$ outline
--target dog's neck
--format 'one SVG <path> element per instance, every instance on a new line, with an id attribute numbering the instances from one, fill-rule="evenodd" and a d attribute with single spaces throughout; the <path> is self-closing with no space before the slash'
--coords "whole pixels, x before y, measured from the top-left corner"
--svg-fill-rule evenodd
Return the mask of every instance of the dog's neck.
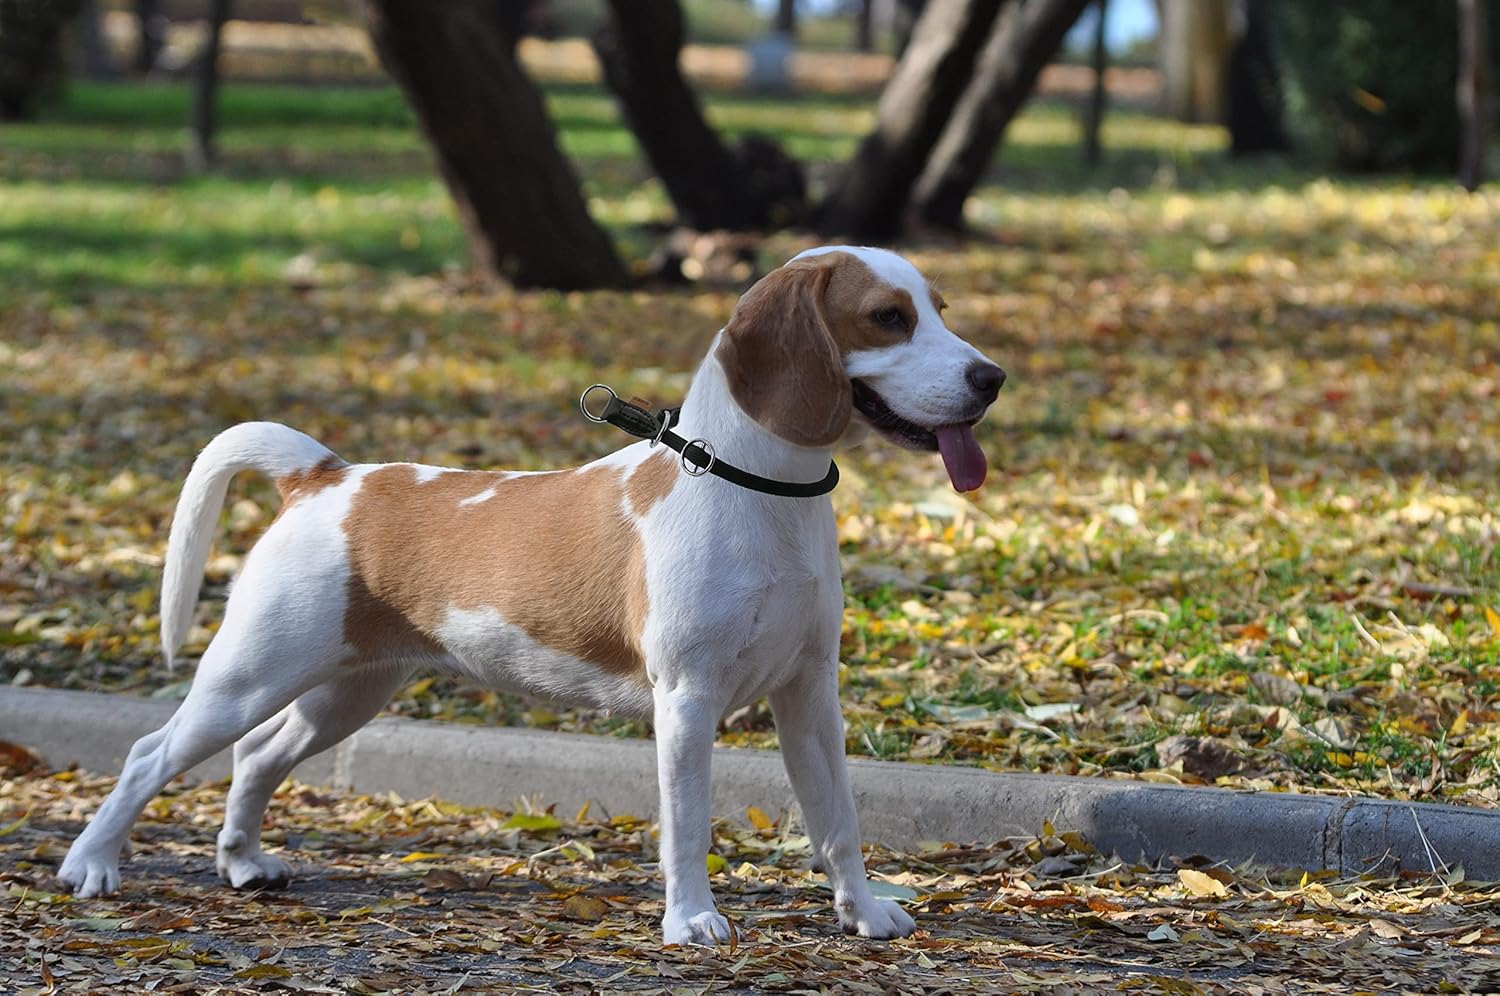
<path id="1" fill-rule="evenodd" d="M 752 473 L 784 481 L 807 482 L 818 480 L 827 474 L 832 448 L 809 448 L 798 446 L 776 436 L 748 415 L 733 398 L 722 366 L 712 348 L 695 375 L 681 409 L 680 420 L 674 431 L 689 440 L 701 438 L 711 443 L 717 457 Z"/>

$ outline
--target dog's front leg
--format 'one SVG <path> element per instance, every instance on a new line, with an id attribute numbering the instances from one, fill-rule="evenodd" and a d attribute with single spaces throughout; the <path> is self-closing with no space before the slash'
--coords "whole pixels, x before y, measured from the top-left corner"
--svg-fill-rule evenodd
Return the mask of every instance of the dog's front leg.
<path id="1" fill-rule="evenodd" d="M 844 755 L 843 724 L 837 696 L 837 664 L 830 662 L 809 667 L 797 680 L 770 696 L 783 758 L 816 854 L 830 880 L 840 924 L 846 933 L 881 939 L 907 936 L 916 928 L 913 919 L 893 901 L 876 899 L 871 892 L 862 858 L 858 821 Z"/>
<path id="2" fill-rule="evenodd" d="M 711 763 L 714 733 L 719 713 L 712 705 L 680 689 L 664 690 L 659 686 L 655 694 L 655 734 L 657 747 L 661 830 L 661 865 L 665 879 L 666 909 L 663 921 L 664 943 L 713 945 L 731 938 L 727 920 L 716 912 L 705 863 L 710 843 Z"/>

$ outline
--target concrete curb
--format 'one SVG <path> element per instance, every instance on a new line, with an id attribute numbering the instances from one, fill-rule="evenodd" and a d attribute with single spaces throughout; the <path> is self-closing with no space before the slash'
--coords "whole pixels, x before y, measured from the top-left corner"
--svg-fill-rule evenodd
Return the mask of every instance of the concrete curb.
<path id="1" fill-rule="evenodd" d="M 1429 850 L 1476 881 L 1500 881 L 1500 811 L 1367 799 L 1179 787 L 1131 781 L 1024 774 L 853 759 L 850 766 L 865 839 L 906 847 L 922 840 L 983 841 L 1036 832 L 1047 819 L 1060 831 L 1076 830 L 1098 848 L 1134 862 L 1176 855 L 1356 874 L 1376 869 L 1430 871 Z M 568 814 L 587 801 L 609 813 L 651 814 L 657 806 L 655 749 L 649 741 L 379 718 L 332 751 L 305 761 L 296 774 L 304 781 L 365 792 L 393 791 L 408 798 L 433 795 L 461 803 L 509 808 L 523 795 L 538 794 Z M 37 751 L 51 765 L 116 774 L 134 740 L 166 722 L 178 703 L 107 694 L 0 687 L 0 737 Z M 772 813 L 792 806 L 792 796 L 777 752 L 716 748 L 714 760 L 714 812 L 733 816 L 752 804 Z M 231 773 L 227 751 L 189 772 L 189 778 L 218 780 Z"/>

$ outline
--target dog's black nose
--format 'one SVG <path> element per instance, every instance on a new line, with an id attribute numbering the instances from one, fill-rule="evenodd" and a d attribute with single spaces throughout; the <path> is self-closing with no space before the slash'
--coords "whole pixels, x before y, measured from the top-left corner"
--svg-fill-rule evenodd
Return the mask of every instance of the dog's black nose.
<path id="1" fill-rule="evenodd" d="M 980 362 L 970 366 L 966 372 L 966 378 L 970 385 L 989 403 L 994 401 L 1006 378 L 1005 370 L 993 364 Z"/>

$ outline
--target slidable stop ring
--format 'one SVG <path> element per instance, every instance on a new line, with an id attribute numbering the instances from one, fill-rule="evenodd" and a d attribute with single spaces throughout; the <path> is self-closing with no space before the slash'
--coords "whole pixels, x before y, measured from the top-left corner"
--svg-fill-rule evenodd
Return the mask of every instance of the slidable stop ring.
<path id="1" fill-rule="evenodd" d="M 603 415 L 596 415 L 588 409 L 588 399 L 591 393 L 600 390 L 604 391 L 610 398 L 606 403 L 606 409 L 609 402 L 617 399 L 616 393 L 607 385 L 596 383 L 587 388 L 581 395 L 579 399 L 579 406 L 585 418 L 592 422 L 599 423 L 607 422 Z"/>

